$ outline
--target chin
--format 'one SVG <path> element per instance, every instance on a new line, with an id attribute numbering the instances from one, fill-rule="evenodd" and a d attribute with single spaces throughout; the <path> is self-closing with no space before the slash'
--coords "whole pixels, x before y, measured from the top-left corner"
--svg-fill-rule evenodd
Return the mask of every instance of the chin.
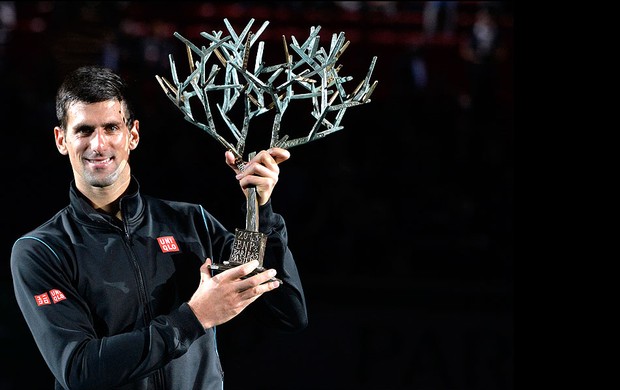
<path id="1" fill-rule="evenodd" d="M 95 187 L 99 187 L 101 188 L 110 186 L 117 182 L 120 176 L 118 172 L 116 171 L 108 175 L 102 174 L 86 174 L 85 177 L 86 181 L 90 186 Z"/>

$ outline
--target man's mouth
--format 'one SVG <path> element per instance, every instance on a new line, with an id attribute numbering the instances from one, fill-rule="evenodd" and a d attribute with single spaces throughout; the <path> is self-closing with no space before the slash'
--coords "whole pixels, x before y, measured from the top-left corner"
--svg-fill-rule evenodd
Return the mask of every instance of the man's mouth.
<path id="1" fill-rule="evenodd" d="M 85 158 L 86 162 L 94 168 L 97 169 L 104 168 L 109 165 L 112 161 L 113 160 L 112 156 L 107 158 L 101 158 L 91 159 Z"/>

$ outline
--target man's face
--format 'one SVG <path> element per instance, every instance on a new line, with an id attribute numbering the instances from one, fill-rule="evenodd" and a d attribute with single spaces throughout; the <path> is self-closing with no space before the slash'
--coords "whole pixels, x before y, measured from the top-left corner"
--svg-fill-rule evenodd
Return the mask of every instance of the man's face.
<path id="1" fill-rule="evenodd" d="M 70 161 L 78 188 L 85 186 L 96 187 L 106 187 L 114 185 L 120 178 L 124 181 L 130 177 L 130 171 L 128 162 L 130 151 L 136 148 L 139 140 L 138 122 L 134 121 L 130 130 L 127 126 L 127 121 L 120 102 L 115 99 L 103 102 L 95 103 L 73 103 L 68 110 L 67 125 L 64 131 L 57 126 L 54 130 L 57 148 L 61 153 L 69 156 Z"/>

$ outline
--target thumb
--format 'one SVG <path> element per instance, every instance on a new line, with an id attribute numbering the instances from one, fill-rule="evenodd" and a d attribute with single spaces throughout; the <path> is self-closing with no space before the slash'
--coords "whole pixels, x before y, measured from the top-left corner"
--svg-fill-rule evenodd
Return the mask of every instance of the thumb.
<path id="1" fill-rule="evenodd" d="M 240 173 L 237 165 L 237 161 L 235 155 L 229 150 L 228 149 L 225 153 L 225 157 L 227 165 L 232 168 L 235 172 L 236 174 Z"/>
<path id="2" fill-rule="evenodd" d="M 201 265 L 200 269 L 201 277 L 200 282 L 201 284 L 210 279 L 211 279 L 211 274 L 210 265 L 212 264 L 212 260 L 208 257 L 205 262 Z"/>

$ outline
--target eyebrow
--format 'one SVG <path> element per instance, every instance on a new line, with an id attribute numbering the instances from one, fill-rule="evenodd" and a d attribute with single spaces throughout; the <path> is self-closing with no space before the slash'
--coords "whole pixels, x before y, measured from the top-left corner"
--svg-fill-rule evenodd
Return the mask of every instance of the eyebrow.
<path id="1" fill-rule="evenodd" d="M 82 123 L 74 126 L 73 127 L 76 131 L 91 130 L 97 127 L 100 127 L 97 125 L 93 125 Z M 101 127 L 106 128 L 107 128 L 114 126 L 121 127 L 121 126 L 126 123 L 122 121 L 110 121 L 102 124 Z"/>

